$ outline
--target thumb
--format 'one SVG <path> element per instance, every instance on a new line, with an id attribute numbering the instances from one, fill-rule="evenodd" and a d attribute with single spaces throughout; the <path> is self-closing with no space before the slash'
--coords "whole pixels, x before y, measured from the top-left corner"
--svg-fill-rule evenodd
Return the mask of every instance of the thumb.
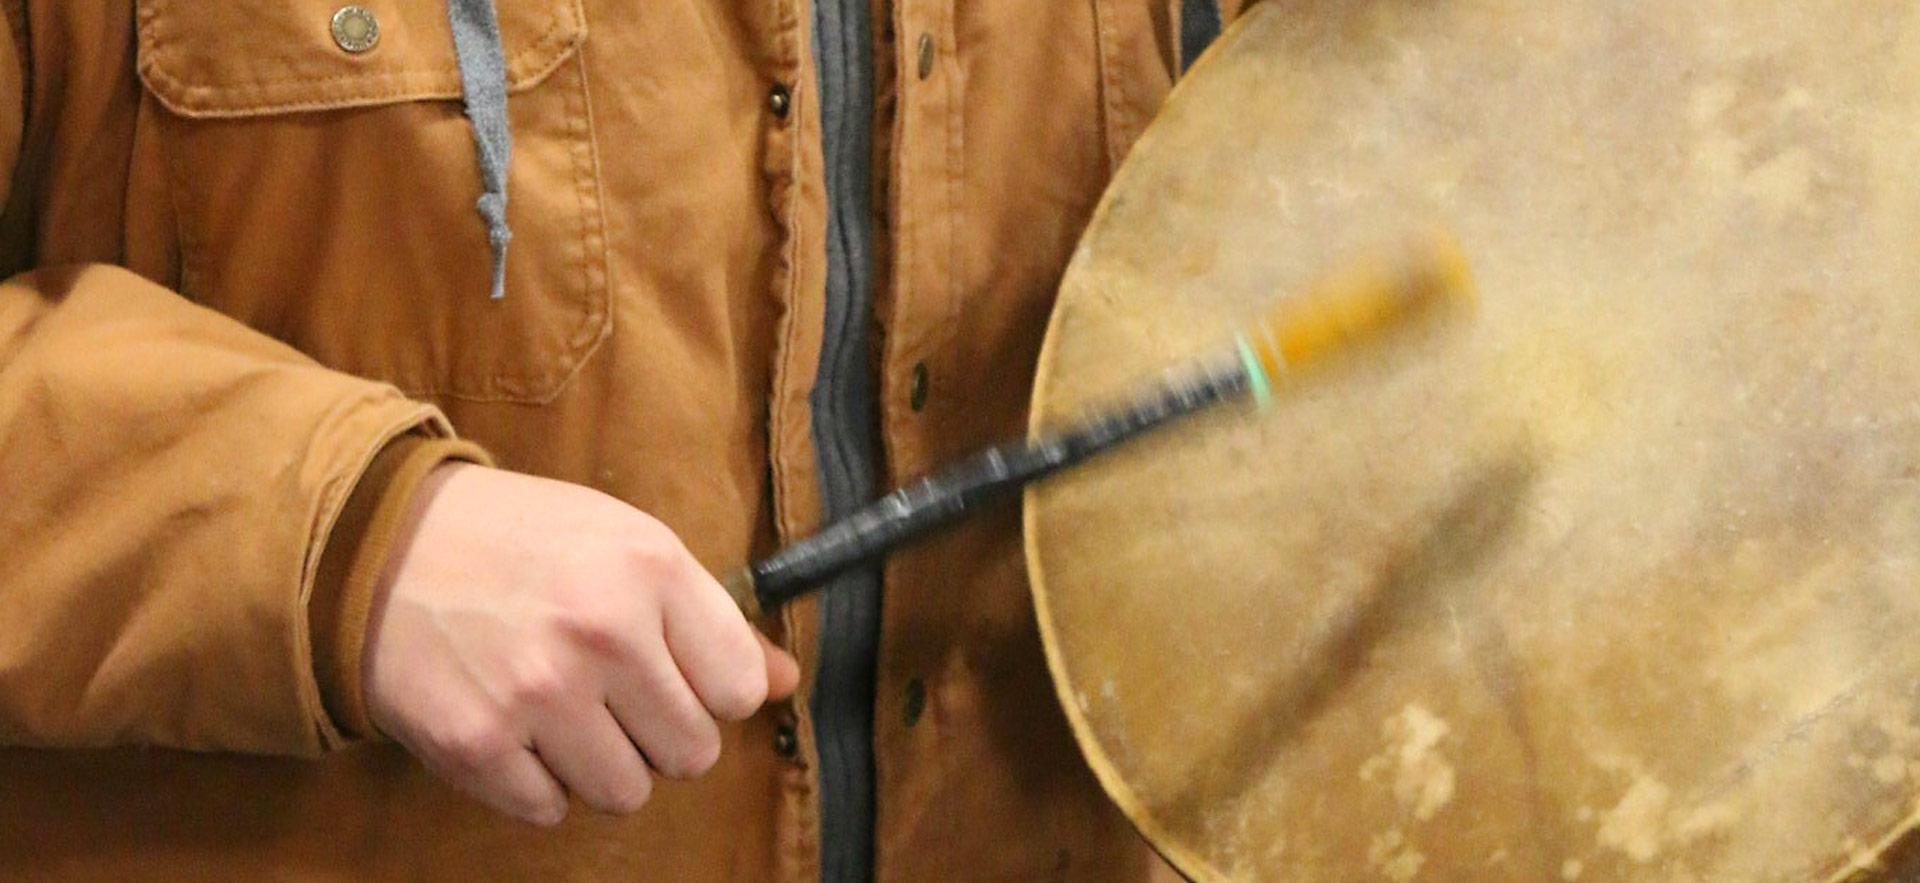
<path id="1" fill-rule="evenodd" d="M 768 701 L 776 701 L 784 699 L 792 695 L 797 687 L 800 675 L 798 663 L 790 654 L 770 641 L 765 635 L 755 629 L 755 634 L 761 642 L 767 664 Z"/>

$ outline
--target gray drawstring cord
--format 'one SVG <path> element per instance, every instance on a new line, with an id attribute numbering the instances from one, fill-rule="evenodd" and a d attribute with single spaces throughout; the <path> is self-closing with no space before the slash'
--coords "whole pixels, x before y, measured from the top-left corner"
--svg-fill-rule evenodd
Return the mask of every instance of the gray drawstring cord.
<path id="1" fill-rule="evenodd" d="M 465 114 L 471 122 L 484 188 L 476 207 L 486 223 L 493 254 L 491 299 L 504 298 L 507 246 L 512 237 L 507 218 L 507 183 L 511 154 L 511 135 L 507 112 L 506 66 L 494 0 L 448 0 L 448 11 L 462 83 Z"/>

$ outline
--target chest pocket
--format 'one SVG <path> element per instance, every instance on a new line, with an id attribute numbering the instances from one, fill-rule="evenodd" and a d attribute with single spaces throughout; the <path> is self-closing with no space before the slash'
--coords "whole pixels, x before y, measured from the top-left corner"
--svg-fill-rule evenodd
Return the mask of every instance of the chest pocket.
<path id="1" fill-rule="evenodd" d="M 463 114 L 461 77 L 445 0 L 361 0 L 338 38 L 333 22 L 346 0 L 137 0 L 138 70 L 150 98 L 141 135 L 164 160 L 167 201 L 177 230 L 181 289 L 186 295 L 278 337 L 334 368 L 393 383 L 412 394 L 485 401 L 545 402 L 553 398 L 610 331 L 604 215 L 581 49 L 587 30 L 579 0 L 496 0 L 506 67 L 513 152 L 508 181 L 510 244 L 504 299 L 492 300 L 492 251 L 486 224 L 475 208 L 483 184 L 472 130 Z M 378 27 L 378 38 L 367 48 L 367 24 Z"/>

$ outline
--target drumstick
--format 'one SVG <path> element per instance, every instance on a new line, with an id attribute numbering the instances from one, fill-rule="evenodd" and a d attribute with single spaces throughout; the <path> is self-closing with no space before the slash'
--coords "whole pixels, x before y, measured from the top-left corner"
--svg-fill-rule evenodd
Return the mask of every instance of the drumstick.
<path id="1" fill-rule="evenodd" d="M 1473 303 L 1472 284 L 1464 257 L 1450 237 L 1434 235 L 1387 259 L 1357 265 L 1353 270 L 1325 279 L 1301 296 L 1283 302 L 1237 336 L 1230 353 L 1178 369 L 1148 393 L 1123 405 L 1102 411 L 1062 431 L 996 445 L 893 492 L 726 578 L 726 588 L 743 612 L 753 619 L 827 582 L 848 569 L 872 561 L 966 515 L 981 504 L 1079 462 L 1165 423 L 1222 401 L 1247 395 L 1264 404 L 1276 389 L 1322 361 L 1388 329 Z"/>

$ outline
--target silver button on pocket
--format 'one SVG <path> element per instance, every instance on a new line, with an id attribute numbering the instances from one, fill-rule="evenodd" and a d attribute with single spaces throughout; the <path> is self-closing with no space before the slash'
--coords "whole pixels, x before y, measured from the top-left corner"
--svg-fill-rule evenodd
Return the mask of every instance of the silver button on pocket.
<path id="1" fill-rule="evenodd" d="M 369 10 L 358 5 L 349 5 L 337 10 L 331 21 L 331 31 L 336 44 L 344 51 L 357 54 L 369 51 L 377 45 L 381 33 L 376 16 Z"/>

